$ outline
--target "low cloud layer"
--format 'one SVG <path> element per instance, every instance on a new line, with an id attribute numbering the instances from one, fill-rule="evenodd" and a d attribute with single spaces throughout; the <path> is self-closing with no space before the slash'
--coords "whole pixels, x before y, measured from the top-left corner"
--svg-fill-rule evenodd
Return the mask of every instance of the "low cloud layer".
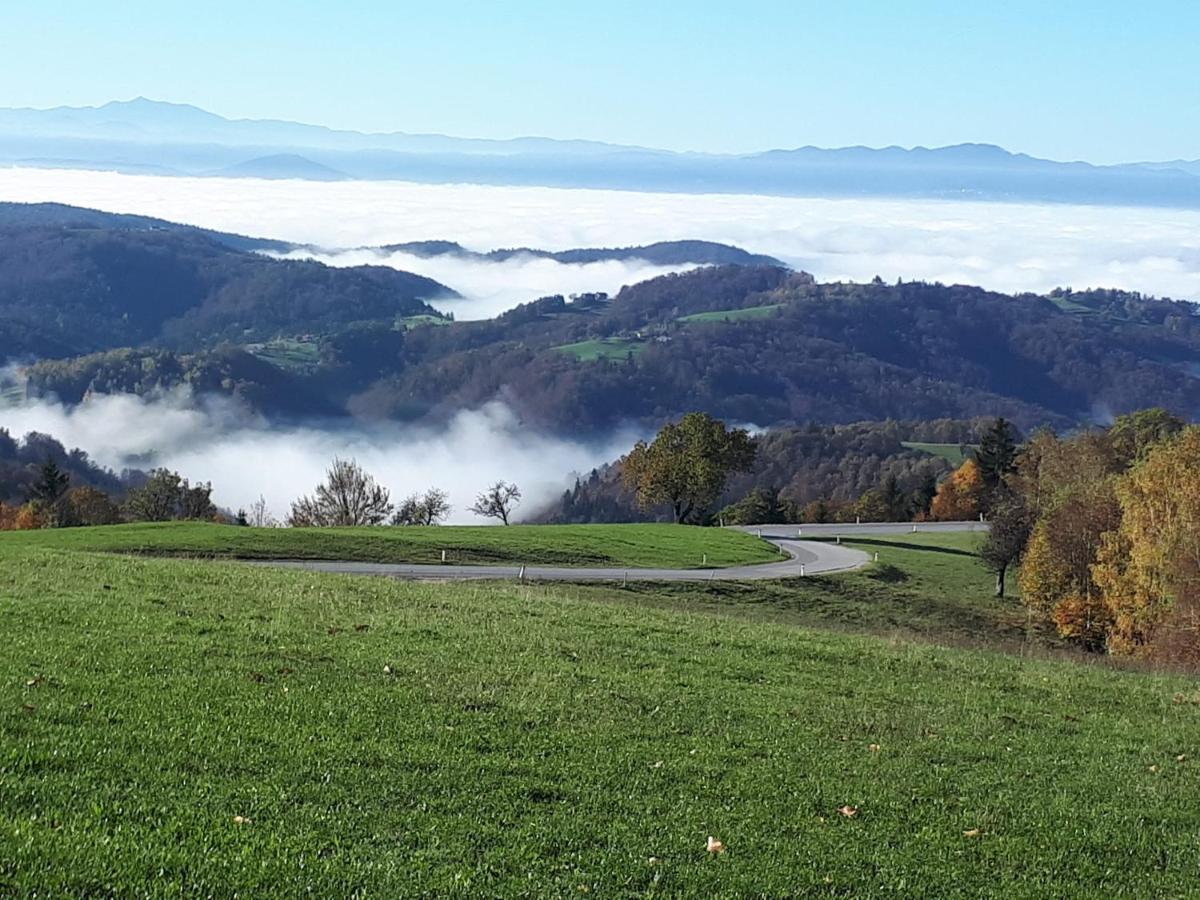
<path id="1" fill-rule="evenodd" d="M 315 259 L 332 266 L 382 265 L 429 277 L 456 290 L 464 299 L 430 301 L 441 312 L 453 313 L 459 321 L 492 318 L 521 303 L 554 294 L 565 295 L 601 291 L 614 295 L 622 287 L 665 274 L 689 270 L 696 266 L 657 266 L 641 261 L 608 261 L 568 265 L 551 259 L 523 254 L 498 262 L 452 256 L 421 257 L 406 253 L 358 249 L 332 253 L 296 252 L 282 255 L 286 258 Z"/>
<path id="2" fill-rule="evenodd" d="M 0 199 L 62 202 L 120 212 L 135 212 L 231 231 L 341 248 L 433 239 L 453 239 L 474 250 L 526 246 L 550 250 L 592 246 L 622 246 L 685 238 L 721 241 L 780 258 L 825 280 L 920 279 L 979 284 L 1000 291 L 1043 291 L 1057 286 L 1122 288 L 1200 301 L 1200 212 L 1152 209 L 934 201 L 781 198 L 734 195 L 690 195 L 467 185 L 423 185 L 400 182 L 319 182 L 139 176 L 56 170 L 0 169 Z M 431 275 L 495 308 L 524 294 L 606 289 L 634 275 L 597 272 L 597 284 L 579 273 L 497 269 L 497 279 L 466 264 Z"/>
<path id="3" fill-rule="evenodd" d="M 583 473 L 626 452 L 640 434 L 621 433 L 599 443 L 574 442 L 539 434 L 521 426 L 507 408 L 499 403 L 459 414 L 442 429 L 403 425 L 273 428 L 220 398 L 195 398 L 179 391 L 171 396 L 149 399 L 128 395 L 99 396 L 70 409 L 48 401 L 0 410 L 0 425 L 17 437 L 31 431 L 49 433 L 69 447 L 82 447 L 98 462 L 111 468 L 166 466 L 195 481 L 212 481 L 216 503 L 229 509 L 247 508 L 262 494 L 276 516 L 283 519 L 292 500 L 316 487 L 333 457 L 354 458 L 392 491 L 393 501 L 436 485 L 450 494 L 453 523 L 480 523 L 468 508 L 478 493 L 499 479 L 517 483 L 525 495 L 518 516 L 532 513 L 572 485 L 571 473 Z"/>

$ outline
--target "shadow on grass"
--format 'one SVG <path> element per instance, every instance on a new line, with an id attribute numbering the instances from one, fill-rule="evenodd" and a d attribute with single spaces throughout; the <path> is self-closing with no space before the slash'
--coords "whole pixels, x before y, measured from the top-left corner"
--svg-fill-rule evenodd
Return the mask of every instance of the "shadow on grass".
<path id="1" fill-rule="evenodd" d="M 842 543 L 849 544 L 885 547 L 962 556 L 973 558 L 977 557 L 977 553 L 957 548 L 919 544 L 887 540 L 874 539 L 851 534 L 842 535 Z M 836 543 L 836 538 L 822 536 L 804 539 L 827 543 Z"/>

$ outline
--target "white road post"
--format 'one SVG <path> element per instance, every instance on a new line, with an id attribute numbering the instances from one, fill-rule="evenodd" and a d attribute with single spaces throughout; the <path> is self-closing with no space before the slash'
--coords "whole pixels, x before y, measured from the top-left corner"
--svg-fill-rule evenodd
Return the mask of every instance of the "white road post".
<path id="1" fill-rule="evenodd" d="M 444 548 L 441 552 L 441 561 L 444 565 L 446 563 L 447 553 Z"/>
<path id="2" fill-rule="evenodd" d="M 524 564 L 522 564 L 519 573 L 518 577 L 521 582 L 525 579 L 526 568 Z"/>
<path id="3" fill-rule="evenodd" d="M 805 577 L 805 565 L 804 563 L 800 563 L 800 575 L 801 577 Z"/>

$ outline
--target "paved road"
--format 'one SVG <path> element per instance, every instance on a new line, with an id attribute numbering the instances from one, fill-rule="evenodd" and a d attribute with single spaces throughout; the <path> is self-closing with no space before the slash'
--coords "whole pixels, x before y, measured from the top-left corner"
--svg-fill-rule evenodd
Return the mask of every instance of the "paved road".
<path id="1" fill-rule="evenodd" d="M 758 534 L 781 549 L 781 562 L 710 569 L 675 569 L 468 565 L 432 565 L 296 560 L 248 561 L 254 565 L 301 569 L 343 574 L 371 575 L 416 580 L 512 580 L 589 582 L 622 581 L 661 581 L 682 582 L 767 580 L 852 570 L 866 565 L 870 560 L 868 553 L 836 544 L 801 539 L 806 536 L 827 538 L 839 535 L 898 534 L 911 533 L 913 525 L 881 524 L 857 525 L 770 525 L 745 527 L 740 530 Z M 972 531 L 987 528 L 979 523 L 937 523 L 917 526 L 920 531 Z"/>

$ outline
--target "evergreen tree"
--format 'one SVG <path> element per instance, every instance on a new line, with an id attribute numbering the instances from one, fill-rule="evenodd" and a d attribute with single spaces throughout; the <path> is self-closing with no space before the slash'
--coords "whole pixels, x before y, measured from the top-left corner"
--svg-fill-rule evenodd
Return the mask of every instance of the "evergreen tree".
<path id="1" fill-rule="evenodd" d="M 1003 481 L 1004 477 L 1014 470 L 1017 454 L 1017 444 L 1015 428 L 1002 417 L 996 419 L 994 423 L 983 436 L 979 447 L 975 455 L 985 487 L 989 493 L 997 489 Z"/>
<path id="2" fill-rule="evenodd" d="M 44 463 L 40 466 L 38 478 L 31 487 L 29 499 L 50 506 L 58 502 L 66 492 L 70 481 L 70 475 L 66 472 L 62 471 L 52 459 L 47 458 Z"/>

